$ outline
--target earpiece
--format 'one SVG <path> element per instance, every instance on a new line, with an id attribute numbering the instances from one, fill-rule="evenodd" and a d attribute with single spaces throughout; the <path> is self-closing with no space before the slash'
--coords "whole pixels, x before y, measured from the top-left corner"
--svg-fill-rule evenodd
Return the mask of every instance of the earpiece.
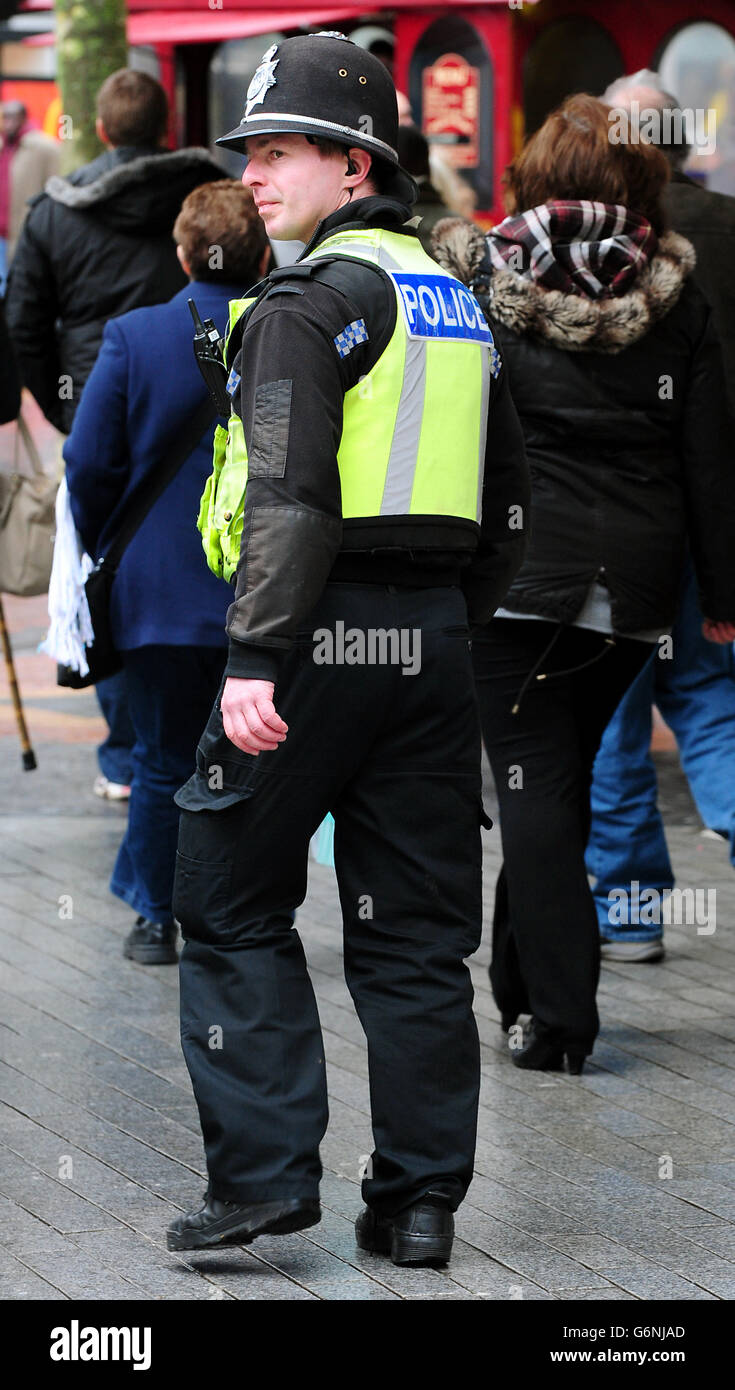
<path id="1" fill-rule="evenodd" d="M 346 172 L 347 176 L 352 176 L 358 173 L 357 167 L 349 154 L 347 157 L 347 165 Z"/>

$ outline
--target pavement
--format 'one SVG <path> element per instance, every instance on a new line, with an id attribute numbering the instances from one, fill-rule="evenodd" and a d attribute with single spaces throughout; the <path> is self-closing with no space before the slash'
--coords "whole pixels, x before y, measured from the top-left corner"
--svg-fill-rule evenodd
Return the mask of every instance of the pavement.
<path id="1" fill-rule="evenodd" d="M 582 1076 L 517 1071 L 511 1064 L 487 979 L 492 891 L 500 857 L 498 829 L 485 834 L 486 929 L 483 946 L 471 962 L 482 1048 L 482 1094 L 475 1180 L 458 1215 L 454 1255 L 447 1270 L 406 1270 L 356 1249 L 352 1225 L 360 1206 L 360 1169 L 372 1147 L 365 1042 L 343 980 L 338 900 L 333 872 L 314 863 L 299 925 L 315 986 L 324 1033 L 332 1119 L 323 1146 L 322 1223 L 305 1232 L 211 1254 L 171 1254 L 165 1248 L 164 1227 L 176 1213 L 193 1205 L 204 1191 L 204 1159 L 195 1107 L 178 1040 L 177 967 L 140 967 L 120 955 L 132 914 L 106 888 L 127 813 L 94 797 L 95 747 L 104 730 L 93 693 L 57 690 L 52 663 L 34 650 L 46 627 L 44 599 L 4 599 L 38 768 L 23 773 L 7 686 L 0 681 L 0 1209 L 0 1296 L 13 1300 L 652 1300 L 730 1300 L 735 1291 L 735 882 L 724 844 L 704 837 L 669 737 L 660 732 L 656 757 L 670 848 L 680 887 L 717 889 L 717 930 L 704 936 L 693 926 L 666 927 L 667 956 L 661 964 L 603 966 L 599 1000 L 603 1031 Z"/>

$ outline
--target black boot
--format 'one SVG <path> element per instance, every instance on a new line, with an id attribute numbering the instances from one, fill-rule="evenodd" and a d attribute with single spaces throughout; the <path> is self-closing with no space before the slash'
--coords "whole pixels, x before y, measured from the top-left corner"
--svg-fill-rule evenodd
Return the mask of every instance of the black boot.
<path id="1" fill-rule="evenodd" d="M 365 1251 L 389 1254 L 394 1264 L 417 1266 L 446 1264 L 450 1260 L 454 1231 L 454 1218 L 445 1198 L 429 1193 L 417 1202 L 392 1217 L 382 1217 L 366 1206 L 355 1222 L 355 1233 L 358 1246 Z"/>
<path id="2" fill-rule="evenodd" d="M 317 1199 L 283 1198 L 261 1203 L 241 1204 L 222 1201 L 205 1194 L 204 1205 L 176 1218 L 167 1230 L 167 1249 L 172 1250 L 209 1249 L 235 1245 L 246 1245 L 262 1234 L 288 1234 L 317 1224 L 321 1219 L 320 1205 Z"/>
<path id="3" fill-rule="evenodd" d="M 176 947 L 177 929 L 176 924 L 164 924 L 153 922 L 139 915 L 134 927 L 125 940 L 123 948 L 124 956 L 141 964 L 169 964 L 176 963 L 178 959 Z"/>
<path id="4" fill-rule="evenodd" d="M 524 1039 L 524 1045 L 519 1049 L 511 1049 L 511 1057 L 514 1065 L 522 1069 L 563 1070 L 564 1056 L 566 1055 L 569 1073 L 573 1075 L 580 1075 L 583 1069 L 584 1059 L 592 1050 L 592 1046 L 581 1043 L 565 1044 L 555 1032 L 541 1028 L 536 1020 L 532 1019 Z"/>

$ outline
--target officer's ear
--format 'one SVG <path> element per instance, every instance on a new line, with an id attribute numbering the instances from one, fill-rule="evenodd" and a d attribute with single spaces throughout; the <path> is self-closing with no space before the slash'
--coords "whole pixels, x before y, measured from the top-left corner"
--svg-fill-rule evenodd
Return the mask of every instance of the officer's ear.
<path id="1" fill-rule="evenodd" d="M 345 187 L 355 190 L 360 188 L 365 192 L 364 184 L 371 182 L 370 175 L 372 160 L 371 156 L 368 152 L 356 147 L 352 147 L 347 152 L 347 159 L 346 172 L 344 180 Z"/>

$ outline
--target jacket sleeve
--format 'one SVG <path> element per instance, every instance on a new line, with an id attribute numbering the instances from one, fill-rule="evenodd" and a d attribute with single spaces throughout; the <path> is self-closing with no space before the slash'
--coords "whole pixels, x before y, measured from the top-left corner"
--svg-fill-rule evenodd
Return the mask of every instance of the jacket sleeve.
<path id="1" fill-rule="evenodd" d="M 490 400 L 483 486 L 481 532 L 479 546 L 470 565 L 463 573 L 462 587 L 467 601 L 469 621 L 473 624 L 486 623 L 501 604 L 523 561 L 527 545 L 527 525 L 530 514 L 531 488 L 523 432 L 510 392 L 507 367 L 502 364 Z M 502 346 L 493 323 L 493 332 L 503 357 Z"/>
<path id="2" fill-rule="evenodd" d="M 735 622 L 735 456 L 733 452 L 735 420 L 729 410 L 722 355 L 711 312 L 708 307 L 704 328 L 693 356 L 684 412 L 682 446 L 689 539 L 697 578 L 701 608 L 704 616 L 715 621 Z"/>
<path id="3" fill-rule="evenodd" d="M 240 407 L 248 453 L 248 475 L 240 559 L 236 578 L 235 601 L 228 611 L 226 628 L 230 639 L 227 676 L 274 680 L 299 624 L 318 601 L 339 550 L 342 537 L 341 495 L 337 456 L 342 430 L 344 383 L 331 331 L 312 302 L 307 310 L 284 292 L 275 297 L 276 312 L 267 311 L 248 327 L 237 363 L 242 379 Z"/>
<path id="4" fill-rule="evenodd" d="M 75 414 L 72 430 L 63 447 L 67 484 L 73 518 L 86 550 L 94 559 L 98 558 L 98 542 L 104 528 L 125 490 L 129 475 L 129 454 L 127 424 L 128 353 L 125 338 L 114 320 L 106 325 L 100 351 Z"/>
<path id="5" fill-rule="evenodd" d="M 5 306 L 8 324 L 15 347 L 22 382 L 32 393 L 47 419 L 61 431 L 64 427 L 59 392 L 60 363 L 55 329 L 58 307 L 54 274 L 46 246 L 43 223 L 48 214 L 47 199 L 43 199 L 31 208 L 21 230 L 9 275 Z"/>

